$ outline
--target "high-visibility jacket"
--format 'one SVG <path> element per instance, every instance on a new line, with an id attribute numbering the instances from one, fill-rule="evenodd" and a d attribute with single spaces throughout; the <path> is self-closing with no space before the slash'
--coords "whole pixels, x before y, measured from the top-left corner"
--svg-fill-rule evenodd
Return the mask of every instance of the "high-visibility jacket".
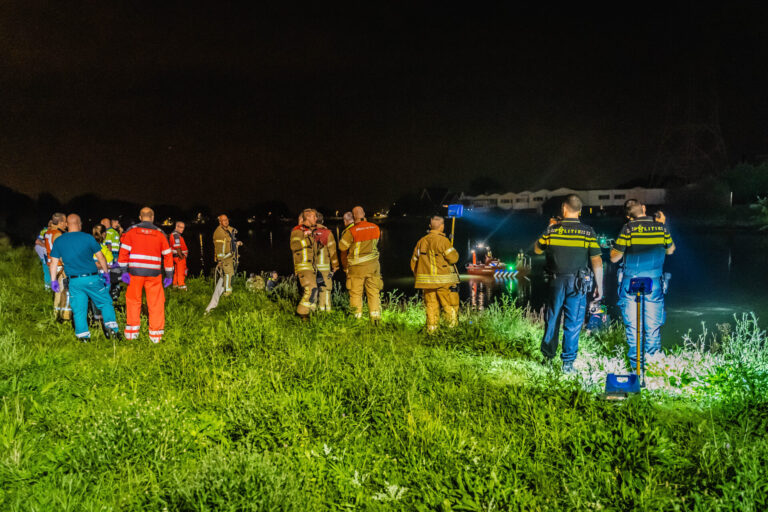
<path id="1" fill-rule="evenodd" d="M 54 241 L 61 235 L 65 232 L 58 228 L 54 227 L 46 230 L 44 237 L 45 249 L 49 260 Z"/>
<path id="2" fill-rule="evenodd" d="M 119 252 L 120 244 L 120 235 L 116 229 L 112 228 L 107 228 L 105 235 L 104 243 L 108 246 L 109 250 L 115 253 Z"/>
<path id="3" fill-rule="evenodd" d="M 339 261 L 336 248 L 336 241 L 331 231 L 324 226 L 318 225 L 314 231 L 314 235 L 316 243 L 316 267 L 319 272 L 328 272 L 332 269 L 338 269 L 339 265 Z"/>
<path id="4" fill-rule="evenodd" d="M 380 230 L 378 226 L 363 219 L 344 232 L 337 247 L 342 250 L 348 250 L 347 258 L 349 267 L 365 263 L 371 261 L 377 261 L 379 257 L 378 244 L 380 236 Z"/>
<path id="5" fill-rule="evenodd" d="M 188 254 L 188 249 L 186 245 L 185 241 L 182 235 L 174 231 L 169 236 L 169 244 L 173 252 L 173 258 L 181 258 L 178 254 L 180 251 L 184 258 L 186 258 Z"/>
<path id="6" fill-rule="evenodd" d="M 303 225 L 298 225 L 292 229 L 290 239 L 290 248 L 293 254 L 293 260 L 295 273 L 315 270 L 316 242 L 311 228 Z"/>
<path id="7" fill-rule="evenodd" d="M 445 234 L 437 230 L 432 230 L 419 240 L 414 250 L 410 265 L 415 277 L 415 288 L 432 289 L 450 286 L 459 282 L 459 277 L 454 266 L 460 256 Z"/>
<path id="8" fill-rule="evenodd" d="M 118 263 L 123 271 L 128 271 L 130 275 L 135 276 L 152 277 L 162 275 L 167 278 L 173 278 L 173 266 L 172 253 L 165 234 L 162 230 L 150 222 L 145 221 L 131 227 L 122 235 Z"/>
<path id="9" fill-rule="evenodd" d="M 234 228 L 231 227 L 225 228 L 219 225 L 214 232 L 213 238 L 214 244 L 214 249 L 216 256 L 216 260 L 219 261 L 234 257 L 235 247 L 234 232 L 233 234 Z"/>

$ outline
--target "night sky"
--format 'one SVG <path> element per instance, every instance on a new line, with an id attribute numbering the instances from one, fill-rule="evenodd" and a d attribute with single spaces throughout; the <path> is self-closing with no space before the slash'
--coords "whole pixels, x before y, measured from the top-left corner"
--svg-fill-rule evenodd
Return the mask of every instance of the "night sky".
<path id="1" fill-rule="evenodd" d="M 509 189 L 611 186 L 647 175 L 652 170 L 665 129 L 680 123 L 707 120 L 717 111 L 730 163 L 768 153 L 768 33 L 765 9 L 736 7 L 729 3 L 713 8 L 697 6 L 697 1 L 674 4 L 615 3 L 613 7 L 521 8 L 509 2 L 451 9 L 438 2 L 420 7 L 386 2 L 359 2 L 357 9 L 336 8 L 322 1 L 314 10 L 268 10 L 255 2 L 245 9 L 226 2 L 46 2 L 35 0 L 8 0 L 0 4 L 0 183 L 32 195 L 48 189 L 64 200 L 86 192 L 143 203 L 207 204 L 215 208 L 242 206 L 266 199 L 282 199 L 293 207 L 325 205 L 344 208 L 359 202 L 378 209 L 402 194 L 430 184 L 465 190 L 474 176 L 490 175 Z"/>

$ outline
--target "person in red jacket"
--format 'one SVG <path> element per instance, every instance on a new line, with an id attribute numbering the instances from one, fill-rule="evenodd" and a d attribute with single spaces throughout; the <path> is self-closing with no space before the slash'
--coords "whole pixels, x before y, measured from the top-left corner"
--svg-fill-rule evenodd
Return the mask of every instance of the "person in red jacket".
<path id="1" fill-rule="evenodd" d="M 148 207 L 143 207 L 139 213 L 140 222 L 129 229 L 122 235 L 118 262 L 123 272 L 121 280 L 129 285 L 126 292 L 126 317 L 125 338 L 130 340 L 138 338 L 140 327 L 140 316 L 142 300 L 142 290 L 146 291 L 149 320 L 149 337 L 152 342 L 159 343 L 164 333 L 165 318 L 164 313 L 164 289 L 172 283 L 173 269 L 172 252 L 165 234 L 161 229 L 154 225 L 154 211 Z"/>
<path id="2" fill-rule="evenodd" d="M 169 236 L 169 241 L 171 249 L 173 253 L 173 261 L 174 267 L 173 284 L 174 288 L 186 290 L 185 278 L 187 271 L 186 259 L 188 255 L 188 249 L 182 235 L 185 229 L 185 223 L 177 220 L 174 231 Z"/>

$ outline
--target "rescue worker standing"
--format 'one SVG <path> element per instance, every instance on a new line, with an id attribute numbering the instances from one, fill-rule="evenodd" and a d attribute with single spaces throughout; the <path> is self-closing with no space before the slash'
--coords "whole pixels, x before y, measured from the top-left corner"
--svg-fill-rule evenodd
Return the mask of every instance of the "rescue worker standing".
<path id="1" fill-rule="evenodd" d="M 51 279 L 49 267 L 49 262 L 45 242 L 45 233 L 53 226 L 49 219 L 48 226 L 40 231 L 35 241 L 34 250 L 38 257 L 41 261 L 43 269 L 44 283 L 45 290 L 51 290 Z"/>
<path id="2" fill-rule="evenodd" d="M 434 333 L 438 328 L 441 306 L 449 326 L 454 328 L 457 324 L 457 310 L 454 303 L 452 287 L 459 283 L 459 277 L 454 267 L 460 256 L 449 239 L 444 233 L 444 219 L 439 216 L 433 216 L 430 221 L 430 229 L 427 235 L 421 238 L 414 249 L 410 264 L 411 269 L 415 277 L 415 288 L 422 290 L 426 309 L 426 329 L 428 334 Z"/>
<path id="3" fill-rule="evenodd" d="M 51 287 L 54 292 L 54 312 L 56 320 L 61 322 L 71 320 L 72 316 L 72 311 L 70 305 L 69 295 L 66 276 L 63 266 L 59 265 L 58 267 L 50 266 L 49 271 L 51 274 Z M 50 262 L 52 249 L 54 243 L 57 238 L 64 234 L 67 226 L 67 218 L 65 214 L 61 213 L 54 213 L 51 220 L 51 225 L 44 235 L 44 241 L 49 263 Z M 53 286 L 53 281 L 57 282 L 57 287 Z"/>
<path id="4" fill-rule="evenodd" d="M 339 242 L 344 235 L 354 224 L 354 217 L 352 212 L 348 211 L 343 214 L 344 230 L 339 238 Z M 343 250 L 342 251 L 340 247 L 338 251 L 341 266 L 345 273 L 348 269 L 348 250 Z"/>
<path id="5" fill-rule="evenodd" d="M 545 365 L 549 365 L 556 354 L 558 346 L 560 312 L 563 311 L 563 345 L 561 357 L 563 364 L 563 372 L 570 373 L 574 371 L 573 365 L 578 353 L 578 343 L 585 316 L 587 294 L 595 283 L 594 299 L 599 300 L 603 294 L 603 266 L 601 252 L 594 229 L 580 221 L 579 217 L 582 209 L 582 201 L 577 195 L 571 194 L 566 197 L 561 206 L 561 219 L 552 219 L 548 227 L 536 242 L 534 249 L 536 254 L 546 254 L 546 262 L 545 271 L 549 279 L 549 294 L 544 315 L 545 330 L 541 346 Z M 594 276 L 589 272 L 588 265 L 593 269 Z"/>
<path id="6" fill-rule="evenodd" d="M 142 299 L 142 292 L 146 290 L 146 296 L 149 319 L 149 338 L 154 343 L 159 343 L 164 333 L 165 317 L 164 312 L 165 300 L 164 289 L 172 283 L 173 269 L 172 253 L 165 234 L 162 230 L 153 224 L 154 212 L 151 208 L 145 207 L 140 210 L 139 218 L 140 222 L 127 230 L 122 236 L 118 262 L 123 272 L 121 278 L 128 286 L 126 293 L 126 317 L 125 338 L 131 340 L 138 338 L 141 322 L 140 318 Z"/>
<path id="7" fill-rule="evenodd" d="M 318 223 L 314 229 L 314 233 L 316 252 L 316 264 L 318 287 L 318 302 L 317 309 L 320 311 L 330 312 L 332 308 L 332 303 L 331 298 L 333 287 L 333 276 L 339 268 L 339 262 L 335 238 L 330 230 L 323 225 L 323 214 L 317 213 Z"/>
<path id="8" fill-rule="evenodd" d="M 383 287 L 380 267 L 378 245 L 380 237 L 380 230 L 378 226 L 367 221 L 362 207 L 356 206 L 352 211 L 354 218 L 354 225 L 344 232 L 338 246 L 340 250 L 348 251 L 347 287 L 350 295 L 350 306 L 356 318 L 362 318 L 363 300 L 363 292 L 367 295 L 370 319 L 374 323 L 378 323 L 381 317 L 380 291 Z"/>
<path id="9" fill-rule="evenodd" d="M 87 320 L 88 304 L 89 298 L 102 315 L 107 337 L 120 337 L 112 300 L 109 294 L 109 268 L 99 243 L 90 235 L 81 231 L 82 227 L 80 216 L 71 213 L 67 218 L 68 232 L 56 238 L 52 248 L 50 267 L 54 273 L 62 260 L 69 280 L 69 289 L 71 306 L 74 313 L 75 334 L 78 339 L 85 342 L 91 339 Z M 58 282 L 53 282 L 54 291 L 60 291 Z"/>
<path id="10" fill-rule="evenodd" d="M 618 305 L 621 310 L 629 349 L 628 354 L 632 369 L 636 370 L 638 331 L 637 309 L 634 295 L 629 292 L 631 278 L 648 277 L 652 279 L 651 293 L 645 295 L 645 309 L 643 323 L 646 339 L 646 352 L 650 357 L 661 351 L 661 329 L 665 321 L 664 304 L 665 286 L 663 268 L 666 255 L 671 255 L 675 250 L 675 246 L 664 222 L 665 218 L 663 213 L 655 218 L 646 215 L 646 206 L 634 199 L 630 199 L 625 202 L 625 212 L 629 220 L 623 227 L 613 246 L 610 256 L 612 262 L 624 261 L 619 270 L 618 283 Z"/>
<path id="11" fill-rule="evenodd" d="M 229 296 L 232 292 L 232 282 L 235 272 L 235 263 L 238 247 L 242 246 L 242 242 L 236 240 L 237 230 L 229 225 L 229 220 L 227 216 L 223 214 L 218 216 L 219 225 L 216 229 L 213 236 L 214 246 L 218 267 L 223 272 L 224 280 L 224 296 Z"/>
<path id="12" fill-rule="evenodd" d="M 303 290 L 296 312 L 303 319 L 308 319 L 310 313 L 316 310 L 318 289 L 317 284 L 317 271 L 315 265 L 317 253 L 317 242 L 313 233 L 317 218 L 317 212 L 313 209 L 305 209 L 299 217 L 300 224 L 292 229 L 290 237 L 290 248 L 293 254 L 294 271 Z"/>
<path id="13" fill-rule="evenodd" d="M 112 253 L 113 259 L 117 259 L 119 254 L 120 240 L 120 233 L 112 226 L 116 221 L 112 221 L 108 218 L 104 218 L 99 222 L 106 229 L 104 242 Z"/>
<path id="14" fill-rule="evenodd" d="M 169 243 L 173 253 L 174 272 L 173 281 L 174 288 L 186 290 L 185 278 L 187 271 L 187 266 L 186 261 L 188 254 L 188 249 L 182 235 L 185 229 L 185 223 L 181 221 L 176 221 L 174 230 L 169 236 Z"/>

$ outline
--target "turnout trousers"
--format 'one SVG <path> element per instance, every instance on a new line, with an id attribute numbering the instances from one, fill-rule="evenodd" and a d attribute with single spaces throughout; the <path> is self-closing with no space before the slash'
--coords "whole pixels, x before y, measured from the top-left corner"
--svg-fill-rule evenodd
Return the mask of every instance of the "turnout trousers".
<path id="1" fill-rule="evenodd" d="M 223 273 L 224 283 L 224 293 L 229 295 L 232 291 L 232 281 L 235 273 L 234 266 L 234 261 L 231 257 L 219 261 L 219 265 Z"/>
<path id="2" fill-rule="evenodd" d="M 142 301 L 142 293 L 145 289 L 148 310 L 149 336 L 152 342 L 157 343 L 161 340 L 164 333 L 165 318 L 164 313 L 165 298 L 162 283 L 162 276 L 145 277 L 132 275 L 126 291 L 126 316 L 125 339 L 138 339 L 141 322 L 140 318 Z"/>
<path id="3" fill-rule="evenodd" d="M 317 276 L 315 270 L 305 270 L 297 273 L 299 283 L 302 288 L 302 295 L 296 310 L 297 314 L 304 317 L 315 311 L 318 297 Z"/>
<path id="4" fill-rule="evenodd" d="M 440 316 L 441 307 L 449 327 L 455 327 L 457 323 L 457 309 L 453 295 L 459 295 L 451 290 L 450 285 L 438 288 L 430 289 L 423 289 L 423 294 L 426 312 L 426 328 L 428 333 L 433 333 L 438 327 Z"/>
<path id="5" fill-rule="evenodd" d="M 355 317 L 362 318 L 363 302 L 363 294 L 367 296 L 370 319 L 374 321 L 379 320 L 381 316 L 381 310 L 380 293 L 383 287 L 383 281 L 381 275 L 379 261 L 375 260 L 355 265 L 350 265 L 347 278 L 347 285 L 350 297 L 350 307 Z"/>
<path id="6" fill-rule="evenodd" d="M 66 276 L 63 270 L 61 270 L 56 278 L 58 282 L 61 292 L 54 292 L 54 313 L 57 320 L 67 321 L 72 319 L 72 312 L 70 304 L 70 296 Z"/>
<path id="7" fill-rule="evenodd" d="M 182 288 L 186 288 L 185 279 L 187 272 L 186 258 L 174 258 L 174 267 L 173 286 Z"/>
<path id="8" fill-rule="evenodd" d="M 586 294 L 576 288 L 576 276 L 572 274 L 564 274 L 553 277 L 549 284 L 550 288 L 544 316 L 545 324 L 545 330 L 541 345 L 541 351 L 545 358 L 552 359 L 556 354 L 559 342 L 560 314 L 563 313 L 563 346 L 561 358 L 564 363 L 572 363 L 577 358 L 579 338 L 584 321 L 586 305 Z"/>
<path id="9" fill-rule="evenodd" d="M 332 303 L 331 299 L 333 286 L 333 281 L 331 271 L 326 271 L 322 273 L 323 283 L 318 286 L 318 310 L 328 312 L 332 311 Z"/>
<path id="10" fill-rule="evenodd" d="M 100 275 L 94 275 L 75 278 L 71 278 L 69 288 L 71 305 L 74 317 L 75 333 L 77 338 L 85 340 L 90 339 L 90 334 L 87 320 L 88 304 L 89 299 L 101 314 L 105 328 L 117 332 L 118 326 L 109 287 L 104 285 L 104 281 Z"/>

